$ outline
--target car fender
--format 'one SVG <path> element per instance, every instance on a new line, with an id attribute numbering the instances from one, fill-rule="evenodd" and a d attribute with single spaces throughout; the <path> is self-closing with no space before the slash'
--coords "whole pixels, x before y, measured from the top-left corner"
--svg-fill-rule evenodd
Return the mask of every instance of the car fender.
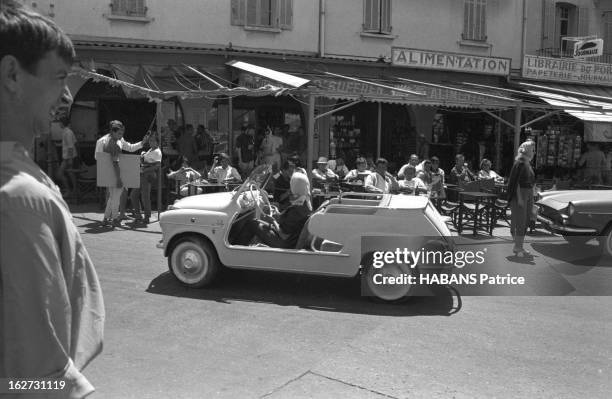
<path id="1" fill-rule="evenodd" d="M 176 237 L 188 234 L 194 234 L 201 235 L 209 239 L 217 250 L 221 247 L 224 235 L 229 223 L 229 218 L 227 214 L 223 212 L 188 209 L 177 209 L 164 212 L 160 217 L 160 225 L 162 227 L 164 255 L 167 256 L 168 249 L 172 244 Z"/>

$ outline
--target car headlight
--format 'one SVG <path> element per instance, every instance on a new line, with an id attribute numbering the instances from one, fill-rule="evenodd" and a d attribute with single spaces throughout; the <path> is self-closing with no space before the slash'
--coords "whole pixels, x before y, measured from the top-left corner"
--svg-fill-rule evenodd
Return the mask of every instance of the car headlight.
<path id="1" fill-rule="evenodd" d="M 567 211 L 569 217 L 572 217 L 575 211 L 575 207 L 573 203 L 571 201 L 568 206 Z"/>

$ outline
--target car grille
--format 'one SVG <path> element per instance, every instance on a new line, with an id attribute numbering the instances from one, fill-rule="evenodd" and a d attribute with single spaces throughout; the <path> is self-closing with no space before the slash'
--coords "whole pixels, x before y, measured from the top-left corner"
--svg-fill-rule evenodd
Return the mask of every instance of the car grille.
<path id="1" fill-rule="evenodd" d="M 543 216 L 551 220 L 555 223 L 558 224 L 562 224 L 563 219 L 560 212 L 552 208 L 545 205 L 539 204 L 538 205 L 538 213 Z"/>

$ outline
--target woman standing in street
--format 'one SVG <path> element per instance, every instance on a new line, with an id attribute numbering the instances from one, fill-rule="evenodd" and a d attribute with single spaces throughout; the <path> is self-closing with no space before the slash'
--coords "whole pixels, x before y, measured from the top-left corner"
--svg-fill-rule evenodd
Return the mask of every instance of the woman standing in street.
<path id="1" fill-rule="evenodd" d="M 531 216 L 533 205 L 535 175 L 530 163 L 534 155 L 535 143 L 528 140 L 520 145 L 517 156 L 511 170 L 508 185 L 508 199 L 511 209 L 511 232 L 514 242 L 513 252 L 516 256 L 523 257 L 528 257 L 533 255 L 523 248 L 524 239 Z"/>

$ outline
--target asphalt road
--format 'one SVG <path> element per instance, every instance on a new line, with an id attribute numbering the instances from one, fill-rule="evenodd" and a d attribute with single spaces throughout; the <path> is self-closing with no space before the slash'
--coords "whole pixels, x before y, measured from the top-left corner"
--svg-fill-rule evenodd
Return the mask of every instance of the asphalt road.
<path id="1" fill-rule="evenodd" d="M 74 215 L 101 280 L 107 310 L 104 350 L 84 372 L 97 389 L 94 398 L 478 398 L 609 398 L 612 391 L 612 296 L 586 296 L 591 292 L 611 295 L 612 262 L 569 249 L 564 242 L 543 234 L 531 237 L 528 247 L 536 253 L 535 262 L 518 262 L 507 255 L 510 250 L 503 228 L 496 230 L 496 237 L 464 242 L 487 247 L 489 269 L 525 275 L 532 284 L 509 296 L 469 296 L 469 291 L 440 289 L 436 297 L 414 298 L 403 304 L 378 304 L 361 297 L 358 281 L 257 272 L 227 271 L 213 288 L 196 290 L 184 288 L 168 272 L 166 260 L 154 245 L 161 237 L 157 222 L 144 229 L 124 228 L 110 231 L 96 227 L 101 215 L 77 210 Z"/>

